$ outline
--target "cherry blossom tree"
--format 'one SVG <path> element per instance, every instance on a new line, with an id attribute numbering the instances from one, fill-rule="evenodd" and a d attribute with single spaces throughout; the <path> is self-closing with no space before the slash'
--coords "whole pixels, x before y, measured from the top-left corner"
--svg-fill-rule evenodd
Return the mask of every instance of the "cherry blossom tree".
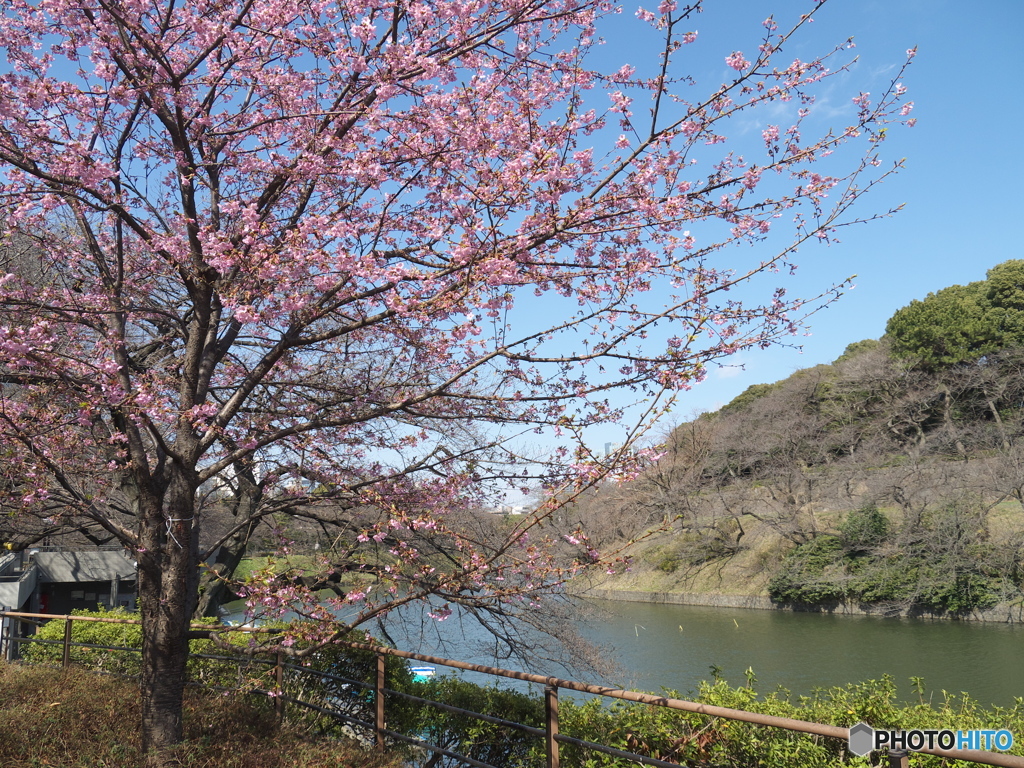
<path id="1" fill-rule="evenodd" d="M 794 60 L 786 49 L 822 4 L 808 3 L 805 17 L 764 21 L 757 50 L 716 52 L 725 83 L 698 83 L 687 68 L 699 3 L 667 2 L 630 20 L 649 32 L 654 58 L 600 72 L 593 63 L 602 23 L 619 10 L 603 0 L 443 0 L 379 3 L 362 0 L 48 0 L 9 0 L 0 16 L 0 219 L 10 242 L 31 243 L 35 272 L 0 275 L 0 442 L 5 506 L 44 531 L 76 528 L 120 542 L 137 556 L 144 637 L 143 744 L 158 765 L 181 735 L 181 695 L 189 622 L 199 603 L 200 565 L 221 545 L 238 546 L 254 523 L 284 512 L 340 526 L 318 579 L 255 579 L 244 589 L 254 609 L 292 608 L 326 622 L 320 642 L 408 602 L 427 599 L 437 620 L 462 603 L 477 611 L 529 605 L 580 568 L 609 559 L 591 549 L 581 529 L 558 539 L 577 554 L 564 560 L 543 526 L 558 506 L 609 475 L 628 475 L 637 439 L 679 392 L 702 380 L 708 364 L 738 351 L 782 342 L 841 285 L 810 299 L 790 299 L 782 282 L 800 245 L 833 239 L 838 226 L 873 217 L 850 207 L 893 169 L 878 156 L 888 125 L 912 122 L 898 78 L 879 96 L 856 92 L 844 125 L 808 138 L 815 91 L 848 66 L 845 42 L 812 61 Z M 552 501 L 501 535 L 475 536 L 450 521 L 493 489 L 543 480 Z M 626 417 L 611 394 L 624 388 L 644 405 L 624 447 L 609 458 L 589 450 L 586 429 Z M 199 542 L 210 496 L 227 497 L 235 521 L 206 552 Z M 745 302 L 729 291 L 773 272 L 779 281 Z M 343 583 L 330 603 L 317 602 L 313 587 Z M 531 440 L 555 446 L 544 456 L 526 453 Z M 735 145 L 750 128 L 758 120 L 757 142 Z"/>

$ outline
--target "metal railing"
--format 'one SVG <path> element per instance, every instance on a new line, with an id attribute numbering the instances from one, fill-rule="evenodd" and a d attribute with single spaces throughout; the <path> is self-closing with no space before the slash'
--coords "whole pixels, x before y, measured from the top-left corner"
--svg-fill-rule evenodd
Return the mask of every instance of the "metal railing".
<path id="1" fill-rule="evenodd" d="M 417 703 L 528 733 L 544 740 L 547 768 L 560 768 L 559 744 L 568 744 L 598 751 L 642 765 L 677 768 L 679 764 L 572 737 L 559 733 L 558 705 L 560 689 L 644 704 L 845 741 L 849 739 L 849 728 L 757 713 L 552 677 L 508 670 L 355 642 L 341 642 L 340 645 L 373 653 L 376 657 L 375 682 L 368 683 L 289 663 L 280 652 L 273 660 L 193 654 L 203 658 L 261 663 L 272 666 L 276 689 L 252 691 L 273 697 L 279 713 L 283 715 L 285 703 L 291 703 L 365 728 L 372 733 L 376 748 L 383 751 L 389 739 L 408 743 L 480 768 L 495 768 L 488 764 L 386 728 L 386 696 L 403 698 Z M 385 688 L 385 658 L 390 656 L 542 685 L 544 690 L 545 727 L 541 729 Z M 1 640 L 8 657 L 15 644 L 39 642 L 62 644 L 62 666 L 70 666 L 72 647 L 100 648 L 105 650 L 139 652 L 134 648 L 99 646 L 72 642 L 73 621 L 139 624 L 137 620 L 0 611 L 0 618 L 6 619 L 7 636 Z M 330 680 L 372 691 L 373 722 L 362 720 L 349 714 L 283 695 L 283 675 L 286 670 L 313 675 L 322 681 Z M 923 747 L 913 751 L 943 757 L 1005 768 L 1024 768 L 1024 757 L 997 752 Z M 66 621 L 63 641 L 46 641 L 17 636 L 13 630 L 15 622 L 35 624 L 47 620 Z M 907 768 L 907 751 L 889 750 L 888 758 L 891 768 Z M 230 627 L 223 631 L 263 632 L 272 631 L 248 627 Z M 211 630 L 211 625 L 195 625 L 196 629 Z"/>

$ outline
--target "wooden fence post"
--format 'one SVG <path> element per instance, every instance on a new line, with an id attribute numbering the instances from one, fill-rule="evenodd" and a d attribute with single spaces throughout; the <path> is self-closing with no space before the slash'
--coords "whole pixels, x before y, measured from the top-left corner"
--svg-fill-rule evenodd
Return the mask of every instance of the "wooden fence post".
<path id="1" fill-rule="evenodd" d="M 0 639 L 0 647 L 4 660 L 9 661 L 13 660 L 12 642 L 13 636 L 12 629 L 14 622 L 13 618 L 4 615 L 2 619 L 2 624 L 4 631 L 4 638 Z M 4 606 L 4 613 L 6 614 L 7 608 Z"/>
<path id="2" fill-rule="evenodd" d="M 385 719 L 385 704 L 384 699 L 385 677 L 385 655 L 377 652 L 376 684 L 375 691 L 375 745 L 377 750 L 383 752 L 385 747 L 384 739 Z"/>
<path id="3" fill-rule="evenodd" d="M 559 768 L 559 745 L 555 738 L 558 734 L 558 686 L 548 685 L 545 689 L 546 733 L 546 746 L 547 768 Z"/>
<path id="4" fill-rule="evenodd" d="M 70 650 L 72 634 L 72 629 L 73 623 L 70 616 L 65 616 L 65 627 L 63 649 L 62 665 L 65 669 L 70 666 Z"/>

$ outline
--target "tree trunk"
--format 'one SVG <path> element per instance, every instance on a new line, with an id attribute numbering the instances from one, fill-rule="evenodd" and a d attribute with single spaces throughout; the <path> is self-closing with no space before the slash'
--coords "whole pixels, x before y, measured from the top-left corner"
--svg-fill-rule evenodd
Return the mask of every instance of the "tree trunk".
<path id="1" fill-rule="evenodd" d="M 216 617 L 221 606 L 227 602 L 226 598 L 234 599 L 228 589 L 225 580 L 231 578 L 247 552 L 249 539 L 255 526 L 254 522 L 233 536 L 219 548 L 214 563 L 201 576 L 202 586 L 195 617 Z"/>
<path id="2" fill-rule="evenodd" d="M 1011 446 L 1004 423 L 995 402 L 993 398 L 986 393 L 986 403 L 993 418 L 997 426 L 1001 440 L 1002 449 L 1005 451 L 1009 450 Z"/>
<path id="3" fill-rule="evenodd" d="M 256 512 L 263 493 L 253 474 L 251 466 L 240 465 L 235 466 L 235 483 L 232 516 L 235 521 L 242 521 L 242 527 L 219 547 L 211 571 L 201 574 L 201 588 L 195 617 L 214 616 L 229 594 L 224 579 L 230 579 L 247 552 L 249 541 L 258 523 Z"/>
<path id="4" fill-rule="evenodd" d="M 194 488 L 180 470 L 170 469 L 172 476 L 161 501 L 156 497 L 145 498 L 140 524 L 142 548 L 139 554 L 139 595 L 143 626 L 142 676 L 142 747 L 148 768 L 161 768 L 176 764 L 173 749 L 183 736 L 182 701 L 186 672 L 189 623 L 195 607 L 198 582 L 198 526 L 194 518 Z"/>
<path id="5" fill-rule="evenodd" d="M 952 410 L 953 398 L 952 393 L 948 386 L 943 385 L 942 390 L 943 414 L 943 420 L 945 429 L 953 436 L 954 445 L 959 455 L 966 461 L 969 459 L 965 445 L 957 434 L 955 425 L 952 416 Z"/>

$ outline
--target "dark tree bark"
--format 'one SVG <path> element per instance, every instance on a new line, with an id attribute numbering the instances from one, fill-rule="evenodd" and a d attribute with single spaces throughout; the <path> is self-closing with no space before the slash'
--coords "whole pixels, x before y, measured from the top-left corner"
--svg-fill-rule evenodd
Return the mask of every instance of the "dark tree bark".
<path id="1" fill-rule="evenodd" d="M 143 491 L 139 529 L 139 606 L 143 624 L 142 689 L 143 750 L 147 756 L 147 764 L 155 767 L 170 764 L 170 747 L 182 739 L 182 694 L 185 682 L 190 622 L 194 612 L 198 585 L 198 526 L 195 519 L 195 481 L 191 474 L 172 461 L 165 468 L 169 477 L 163 490 L 156 493 Z"/>

